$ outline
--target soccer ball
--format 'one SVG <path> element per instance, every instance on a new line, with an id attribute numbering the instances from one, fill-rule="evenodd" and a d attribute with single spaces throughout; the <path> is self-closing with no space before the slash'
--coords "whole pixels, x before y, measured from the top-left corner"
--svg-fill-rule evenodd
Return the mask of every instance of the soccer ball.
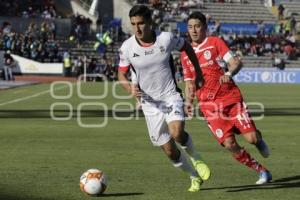
<path id="1" fill-rule="evenodd" d="M 107 186 L 107 178 L 105 174 L 101 170 L 95 169 L 89 169 L 81 175 L 80 180 L 80 189 L 85 193 L 92 196 L 98 196 L 100 195 L 106 190 Z"/>

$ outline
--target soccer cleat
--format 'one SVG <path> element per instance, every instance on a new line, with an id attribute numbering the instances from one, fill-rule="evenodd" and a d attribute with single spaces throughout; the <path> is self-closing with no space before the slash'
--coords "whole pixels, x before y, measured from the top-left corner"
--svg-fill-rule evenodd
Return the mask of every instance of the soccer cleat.
<path id="1" fill-rule="evenodd" d="M 272 179 L 272 174 L 268 171 L 264 171 L 260 172 L 259 180 L 255 183 L 258 185 L 265 184 L 271 181 Z"/>
<path id="2" fill-rule="evenodd" d="M 202 161 L 200 160 L 195 160 L 197 161 L 192 160 L 192 164 L 193 162 L 194 167 L 203 181 L 204 179 L 205 181 L 209 179 L 211 174 L 209 167 Z"/>
<path id="3" fill-rule="evenodd" d="M 269 157 L 270 153 L 269 154 L 269 149 L 267 145 L 262 138 L 256 146 L 262 156 L 265 158 Z"/>
<path id="4" fill-rule="evenodd" d="M 195 192 L 200 191 L 200 187 L 203 181 L 202 180 L 200 177 L 191 177 L 191 185 L 189 189 L 187 190 L 190 192 Z"/>

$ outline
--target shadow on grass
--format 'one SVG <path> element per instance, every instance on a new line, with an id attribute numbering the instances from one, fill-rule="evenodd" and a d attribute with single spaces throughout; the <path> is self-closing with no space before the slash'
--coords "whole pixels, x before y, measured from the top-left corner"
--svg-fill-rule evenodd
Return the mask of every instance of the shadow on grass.
<path id="1" fill-rule="evenodd" d="M 130 196 L 142 195 L 145 193 L 106 193 L 104 194 L 103 194 L 99 197 L 115 197 Z"/>
<path id="2" fill-rule="evenodd" d="M 274 189 L 293 188 L 299 188 L 300 186 L 300 175 L 295 176 L 287 177 L 277 179 L 267 184 L 261 185 L 244 185 L 236 186 L 220 187 L 202 188 L 200 189 L 203 190 L 210 190 L 225 189 L 229 189 L 225 192 L 238 192 L 252 190 L 259 190 Z"/>
<path id="3" fill-rule="evenodd" d="M 11 194 L 5 194 L 1 192 L 0 193 L 0 199 L 3 200 L 53 200 L 49 198 L 37 197 L 21 196 L 19 195 L 21 194 L 15 194 L 17 195 Z"/>

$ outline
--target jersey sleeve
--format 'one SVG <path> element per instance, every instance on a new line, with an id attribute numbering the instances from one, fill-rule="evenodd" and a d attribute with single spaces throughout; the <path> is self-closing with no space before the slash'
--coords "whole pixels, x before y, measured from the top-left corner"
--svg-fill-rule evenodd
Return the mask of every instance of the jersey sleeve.
<path id="1" fill-rule="evenodd" d="M 219 54 L 227 64 L 229 61 L 233 56 L 233 52 L 231 51 L 230 50 L 223 40 L 219 38 L 217 38 L 216 42 L 216 46 Z"/>
<path id="2" fill-rule="evenodd" d="M 191 62 L 185 52 L 181 52 L 181 62 L 183 69 L 184 81 L 193 80 L 194 80 L 195 77 L 194 72 L 195 74 L 194 69 L 194 68 Z"/>
<path id="3" fill-rule="evenodd" d="M 118 70 L 126 72 L 128 72 L 128 71 L 130 67 L 130 63 L 128 55 L 128 50 L 125 44 L 123 44 L 119 50 L 119 56 L 120 60 L 119 62 L 119 66 Z"/>
<path id="4" fill-rule="evenodd" d="M 179 37 L 172 33 L 168 33 L 170 34 L 170 43 L 172 47 L 172 49 L 180 51 L 183 48 L 185 41 L 183 38 Z"/>

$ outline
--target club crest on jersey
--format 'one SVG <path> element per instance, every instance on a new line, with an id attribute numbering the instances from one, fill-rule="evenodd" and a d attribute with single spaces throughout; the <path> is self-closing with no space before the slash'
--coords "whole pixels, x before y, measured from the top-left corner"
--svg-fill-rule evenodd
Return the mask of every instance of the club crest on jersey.
<path id="1" fill-rule="evenodd" d="M 211 52 L 209 50 L 205 50 L 207 51 L 204 51 L 204 57 L 206 60 L 210 60 L 211 58 Z"/>
<path id="2" fill-rule="evenodd" d="M 217 129 L 215 134 L 217 134 L 215 135 L 219 138 L 222 138 L 223 136 L 223 131 L 221 129 Z"/>

